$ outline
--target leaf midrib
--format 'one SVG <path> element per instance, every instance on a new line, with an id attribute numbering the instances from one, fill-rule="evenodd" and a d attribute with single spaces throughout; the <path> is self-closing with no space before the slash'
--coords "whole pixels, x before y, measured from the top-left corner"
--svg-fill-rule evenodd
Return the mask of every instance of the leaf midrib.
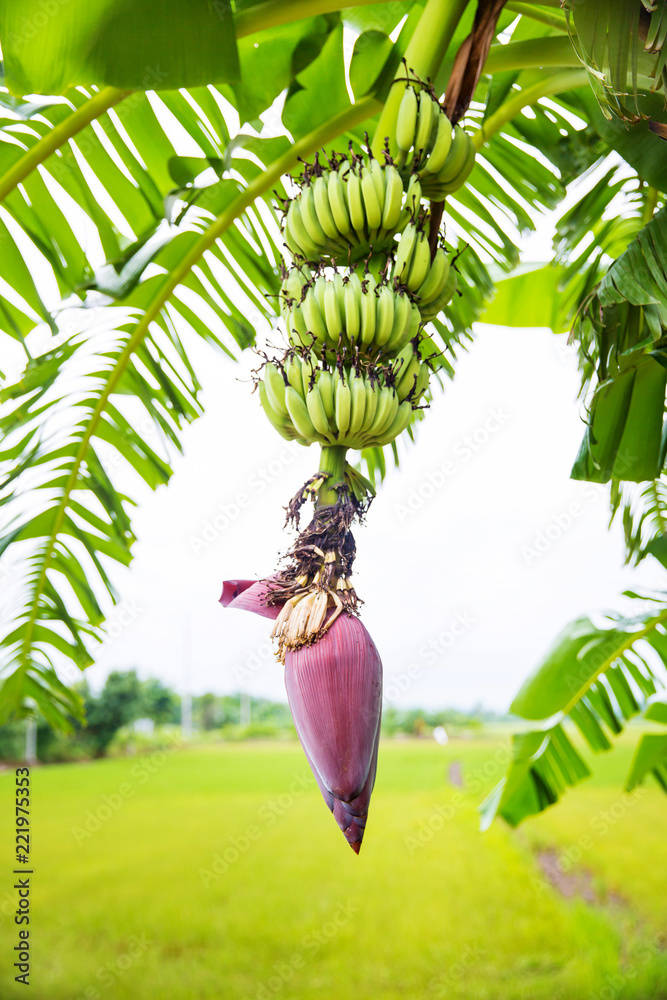
<path id="1" fill-rule="evenodd" d="M 170 295 L 205 252 L 215 241 L 255 199 L 269 190 L 281 176 L 295 166 L 300 158 L 311 155 L 322 146 L 381 109 L 379 102 L 368 96 L 337 115 L 292 145 L 286 153 L 276 159 L 267 169 L 248 185 L 207 228 L 171 274 L 141 318 L 109 375 L 103 390 L 92 412 L 74 459 L 73 465 L 55 514 L 52 528 L 44 547 L 40 573 L 34 585 L 30 613 L 26 621 L 22 651 L 23 667 L 28 663 L 35 623 L 38 615 L 40 598 L 46 579 L 56 541 L 62 528 L 71 496 L 79 478 L 79 473 L 90 443 L 110 397 L 126 369 L 134 352 L 144 339 L 151 323 L 159 314 Z"/>
<path id="2" fill-rule="evenodd" d="M 667 607 L 662 612 L 648 621 L 642 629 L 629 635 L 603 662 L 601 666 L 590 679 L 569 702 L 565 708 L 561 710 L 561 714 L 564 719 L 572 710 L 590 688 L 611 665 L 634 645 L 640 639 L 644 638 L 660 624 L 667 622 Z"/>

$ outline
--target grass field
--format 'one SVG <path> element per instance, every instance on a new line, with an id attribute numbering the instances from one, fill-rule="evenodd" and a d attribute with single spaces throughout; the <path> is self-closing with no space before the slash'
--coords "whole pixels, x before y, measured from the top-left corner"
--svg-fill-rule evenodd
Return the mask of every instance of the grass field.
<path id="1" fill-rule="evenodd" d="M 324 805 L 297 745 L 244 744 L 197 748 L 149 757 L 33 769 L 32 973 L 30 990 L 12 983 L 13 912 L 17 897 L 6 874 L 0 899 L 0 997 L 28 996 L 36 1000 L 191 1000 L 308 1000 L 352 997 L 356 1000 L 520 1000 L 656 1000 L 667 997 L 667 961 L 661 946 L 667 926 L 663 795 L 653 786 L 628 799 L 619 790 L 631 752 L 626 744 L 601 760 L 596 777 L 549 812 L 514 832 L 497 822 L 487 834 L 478 833 L 476 804 L 504 769 L 506 743 L 490 738 L 439 746 L 429 742 L 384 743 L 366 838 L 359 858 L 347 846 Z M 4 871 L 11 872 L 13 771 L 0 774 Z M 538 857 L 553 859 L 560 853 L 564 873 L 557 887 L 544 877 Z M 451 762 L 462 762 L 464 787 L 447 781 Z M 565 897 L 572 885 L 589 899 Z"/>

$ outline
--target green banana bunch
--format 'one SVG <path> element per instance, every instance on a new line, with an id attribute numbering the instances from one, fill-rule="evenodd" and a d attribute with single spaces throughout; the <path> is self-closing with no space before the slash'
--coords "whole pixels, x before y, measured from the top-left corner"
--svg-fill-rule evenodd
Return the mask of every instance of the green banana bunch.
<path id="1" fill-rule="evenodd" d="M 345 262 L 367 255 L 369 247 L 388 243 L 407 221 L 405 192 L 401 175 L 393 164 L 381 165 L 377 159 L 363 160 L 359 159 L 350 164 L 346 159 L 337 169 L 324 172 L 310 181 L 290 203 L 284 224 L 286 242 L 292 254 L 310 262 L 320 261 L 322 257 L 329 257 L 335 262 Z M 414 201 L 414 190 L 409 197 Z"/>
<path id="2" fill-rule="evenodd" d="M 327 445 L 336 444 L 356 450 L 371 446 L 388 444 L 409 425 L 413 416 L 413 401 L 417 399 L 412 382 L 416 381 L 410 373 L 411 385 L 406 388 L 402 397 L 398 388 L 391 386 L 385 378 L 358 374 L 353 368 L 333 369 L 316 367 L 317 358 L 295 356 L 286 363 L 283 376 L 276 365 L 267 362 L 259 388 L 260 401 L 270 421 L 283 436 L 306 445 L 316 442 Z M 427 366 L 423 365 L 418 370 L 417 378 Z"/>
<path id="3" fill-rule="evenodd" d="M 463 185 L 474 165 L 476 151 L 471 139 L 458 125 L 453 127 L 442 108 L 425 88 L 418 92 L 411 85 L 404 91 L 398 111 L 395 134 L 395 144 L 398 148 L 397 162 L 400 167 L 409 167 L 420 179 L 424 196 L 432 200 L 440 200 Z"/>
<path id="4" fill-rule="evenodd" d="M 310 284 L 297 269 L 291 269 L 283 283 L 280 294 L 281 312 L 287 328 L 289 342 L 295 346 L 304 346 L 320 357 L 334 358 L 341 347 L 357 347 L 363 354 L 393 356 L 417 335 L 421 319 L 419 311 L 405 292 L 390 285 L 386 280 L 378 282 L 372 273 L 351 269 L 344 275 L 337 271 L 331 279 L 319 274 Z"/>

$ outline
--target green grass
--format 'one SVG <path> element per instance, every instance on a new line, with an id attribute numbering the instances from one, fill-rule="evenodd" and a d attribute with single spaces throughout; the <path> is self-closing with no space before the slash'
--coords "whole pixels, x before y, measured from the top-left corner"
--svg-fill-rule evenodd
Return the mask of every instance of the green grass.
<path id="1" fill-rule="evenodd" d="M 632 799 L 622 799 L 619 788 L 630 757 L 628 744 L 606 758 L 594 781 L 569 794 L 559 806 L 514 832 L 497 822 L 487 834 L 478 833 L 476 805 L 504 768 L 504 744 L 494 738 L 439 747 L 431 743 L 384 743 L 365 844 L 359 857 L 351 853 L 323 803 L 297 745 L 208 746 L 161 756 L 42 768 L 32 771 L 34 862 L 31 990 L 11 984 L 14 893 L 6 876 L 0 901 L 0 997 L 29 996 L 36 1000 L 209 1000 L 309 1000 L 350 996 L 362 1000 L 632 1000 L 667 998 L 667 965 L 658 944 L 667 916 L 664 886 L 664 802 L 659 790 L 648 787 Z M 589 870 L 605 904 L 597 906 L 563 898 L 541 875 L 534 849 L 556 846 Z M 11 870 L 13 773 L 0 774 L 4 871 Z M 448 763 L 463 762 L 466 790 L 454 788 L 446 780 Z"/>

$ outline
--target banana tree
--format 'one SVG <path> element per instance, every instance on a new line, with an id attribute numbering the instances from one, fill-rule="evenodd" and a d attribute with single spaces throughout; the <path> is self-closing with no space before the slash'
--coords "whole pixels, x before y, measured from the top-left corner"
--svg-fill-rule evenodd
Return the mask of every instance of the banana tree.
<path id="1" fill-rule="evenodd" d="M 510 2 L 479 0 L 339 4 L 321 0 L 120 5 L 116 0 L 76 0 L 64 6 L 26 0 L 4 3 L 0 15 L 4 78 L 0 94 L 0 318 L 6 370 L 2 387 L 2 558 L 10 561 L 17 613 L 4 629 L 0 720 L 38 710 L 55 726 L 82 714 L 77 694 L 61 680 L 63 663 L 83 669 L 93 660 L 113 591 L 113 565 L 132 559 L 131 499 L 119 490 L 117 470 L 125 464 L 152 489 L 168 481 L 183 427 L 202 412 L 191 346 L 200 337 L 231 356 L 260 349 L 256 395 L 277 432 L 298 443 L 321 445 L 321 462 L 288 507 L 296 526 L 304 503 L 313 502 L 314 516 L 292 547 L 287 567 L 259 581 L 228 581 L 222 602 L 271 617 L 299 734 L 325 799 L 355 850 L 360 844 L 376 768 L 381 664 L 358 616 L 351 524 L 367 511 L 375 489 L 428 412 L 428 404 L 473 334 L 475 320 L 571 330 L 581 367 L 586 430 L 572 475 L 610 485 L 612 511 L 623 518 L 629 558 L 656 557 L 666 564 L 665 429 L 667 242 L 665 235 L 665 7 L 647 0 Z M 535 725 L 517 738 L 516 761 L 485 811 L 515 821 L 547 805 L 588 770 L 570 735 L 575 726 L 595 751 L 636 712 L 660 722 L 660 662 L 665 665 L 665 598 L 645 594 L 650 610 L 597 628 L 590 620 L 575 622 L 516 699 L 514 710 Z M 553 261 L 538 270 L 520 270 L 518 240 L 575 185 L 580 199 L 558 218 Z M 665 740 L 640 745 L 630 785 L 652 770 L 664 785 Z M 256 341 L 261 321 L 283 332 L 279 351 Z M 282 127 L 270 127 L 277 107 Z"/>

